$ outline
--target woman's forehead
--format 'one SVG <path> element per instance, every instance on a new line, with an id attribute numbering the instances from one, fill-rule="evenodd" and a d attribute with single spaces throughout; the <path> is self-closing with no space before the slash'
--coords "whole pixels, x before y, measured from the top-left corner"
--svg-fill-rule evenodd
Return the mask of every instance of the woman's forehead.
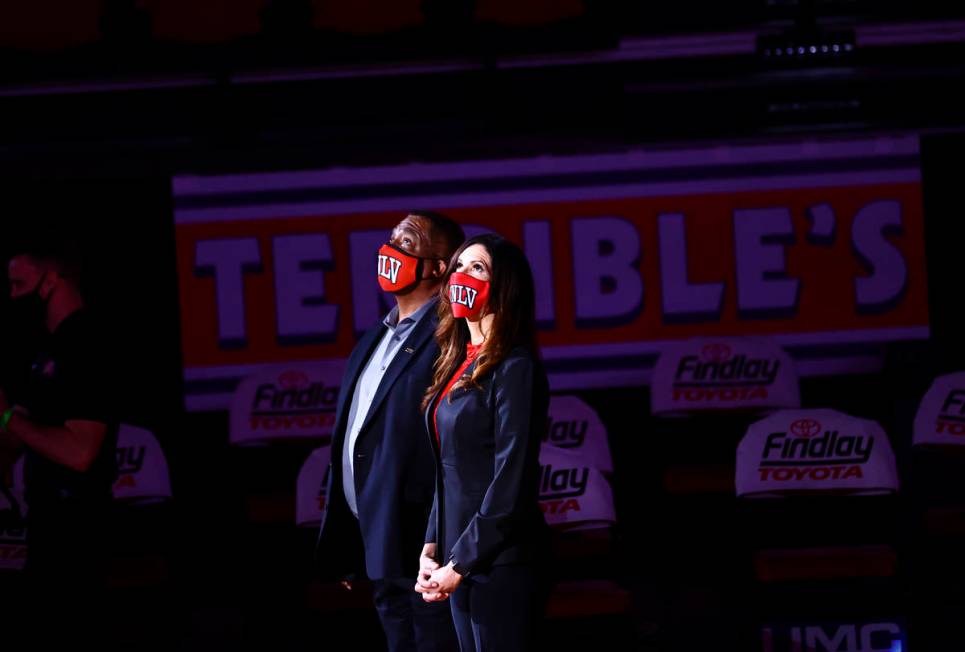
<path id="1" fill-rule="evenodd" d="M 489 253 L 483 245 L 479 244 L 474 244 L 464 250 L 459 257 L 459 260 L 465 263 L 476 261 L 484 262 L 488 264 L 491 260 Z"/>

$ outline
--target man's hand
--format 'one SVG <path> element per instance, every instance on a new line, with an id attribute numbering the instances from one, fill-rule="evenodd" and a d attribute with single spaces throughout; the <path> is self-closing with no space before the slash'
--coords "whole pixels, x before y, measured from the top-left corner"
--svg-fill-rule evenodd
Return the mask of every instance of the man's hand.
<path id="1" fill-rule="evenodd" d="M 435 590 L 440 593 L 449 594 L 455 591 L 461 582 L 462 576 L 453 569 L 453 564 L 451 561 L 449 564 L 432 572 L 428 582 L 435 585 Z"/>
<path id="2" fill-rule="evenodd" d="M 439 564 L 435 561 L 436 543 L 426 543 L 420 555 L 420 567 L 415 588 L 416 591 L 420 593 L 426 602 L 435 602 L 444 600 L 448 598 L 448 594 L 440 593 L 437 589 L 437 585 L 431 579 L 432 573 L 439 569 Z"/>
<path id="3" fill-rule="evenodd" d="M 427 593 L 423 593 L 422 596 L 424 601 L 429 603 L 434 602 L 440 602 L 445 600 L 449 598 L 449 594 L 444 593 L 432 592 Z"/>
<path id="4" fill-rule="evenodd" d="M 435 561 L 436 547 L 436 543 L 426 543 L 420 555 L 419 564 L 419 577 L 428 579 L 432 572 L 439 568 L 439 564 Z"/>

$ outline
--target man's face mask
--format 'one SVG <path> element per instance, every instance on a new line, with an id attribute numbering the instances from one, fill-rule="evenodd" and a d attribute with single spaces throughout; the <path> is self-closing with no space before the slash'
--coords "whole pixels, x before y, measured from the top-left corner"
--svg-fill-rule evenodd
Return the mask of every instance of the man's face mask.
<path id="1" fill-rule="evenodd" d="M 44 280 L 42 275 L 33 289 L 17 297 L 10 298 L 9 305 L 14 317 L 25 329 L 32 330 L 43 327 L 47 316 L 47 305 L 48 301 L 41 297 L 40 288 Z"/>
<path id="2" fill-rule="evenodd" d="M 448 294 L 453 315 L 457 318 L 466 318 L 472 321 L 476 321 L 481 317 L 489 297 L 490 283 L 461 272 L 454 272 L 450 277 L 448 287 Z"/>
<path id="3" fill-rule="evenodd" d="M 377 274 L 379 284 L 382 290 L 396 294 L 405 294 L 411 291 L 423 280 L 428 280 L 423 277 L 424 261 L 436 259 L 418 257 L 408 253 L 390 243 L 386 243 L 379 249 Z"/>

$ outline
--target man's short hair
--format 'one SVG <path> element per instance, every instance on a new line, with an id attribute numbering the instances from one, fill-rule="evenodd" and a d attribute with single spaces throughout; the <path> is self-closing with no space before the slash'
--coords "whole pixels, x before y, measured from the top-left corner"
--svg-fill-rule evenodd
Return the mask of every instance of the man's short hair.
<path id="1" fill-rule="evenodd" d="M 79 286 L 83 275 L 83 257 L 80 249 L 74 242 L 55 236 L 32 236 L 17 243 L 9 251 L 8 260 L 18 256 L 26 256 L 39 265 L 48 269 L 52 269 L 61 277 Z"/>
<path id="2" fill-rule="evenodd" d="M 446 255 L 447 260 L 465 240 L 465 235 L 461 226 L 456 222 L 444 214 L 432 211 L 422 210 L 411 210 L 408 214 L 426 219 L 430 222 L 431 228 L 435 235 L 439 235 L 446 243 L 447 248 Z"/>

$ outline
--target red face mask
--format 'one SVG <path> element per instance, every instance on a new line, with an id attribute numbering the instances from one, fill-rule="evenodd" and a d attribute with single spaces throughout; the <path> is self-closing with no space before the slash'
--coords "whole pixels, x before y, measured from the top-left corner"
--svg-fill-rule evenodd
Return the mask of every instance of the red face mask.
<path id="1" fill-rule="evenodd" d="M 480 318 L 488 300 L 490 285 L 489 281 L 483 281 L 465 273 L 455 272 L 450 277 L 448 287 L 449 299 L 454 318 L 466 318 L 475 322 Z"/>
<path id="2" fill-rule="evenodd" d="M 384 291 L 399 294 L 403 294 L 414 289 L 423 278 L 424 258 L 414 256 L 387 242 L 379 249 L 377 274 L 380 286 Z"/>

